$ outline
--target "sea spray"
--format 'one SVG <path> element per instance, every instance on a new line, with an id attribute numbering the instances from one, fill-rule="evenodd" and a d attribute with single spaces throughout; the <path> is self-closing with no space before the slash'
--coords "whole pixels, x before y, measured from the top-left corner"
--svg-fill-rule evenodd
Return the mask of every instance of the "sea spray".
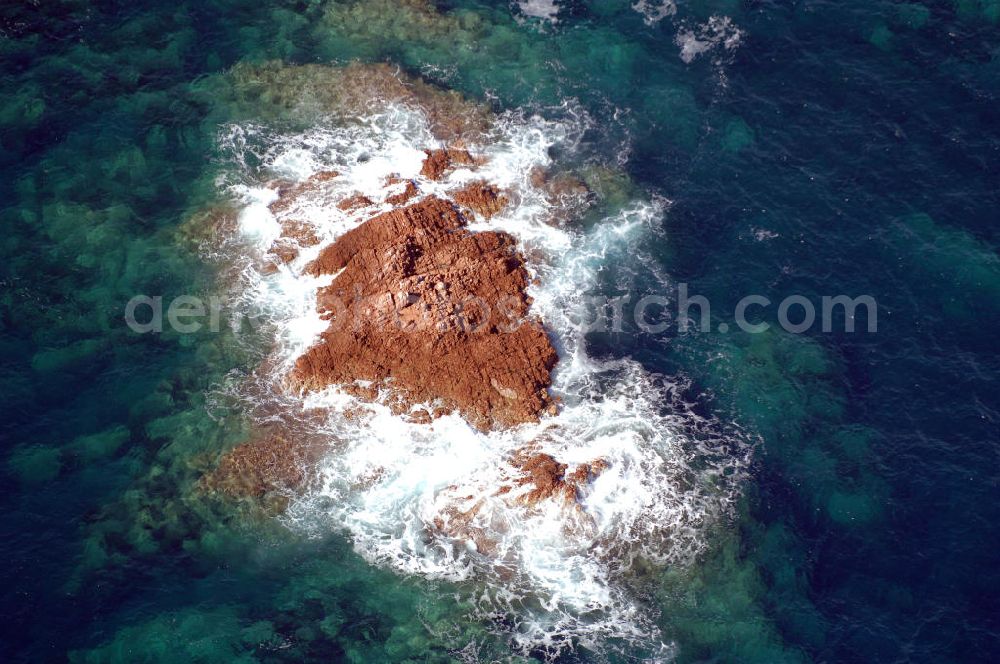
<path id="1" fill-rule="evenodd" d="M 468 147 L 486 161 L 476 172 L 460 167 L 437 182 L 419 176 L 424 149 L 439 147 L 420 108 L 389 104 L 380 112 L 345 123 L 331 121 L 304 132 L 291 133 L 253 124 L 226 126 L 219 137 L 231 169 L 219 184 L 244 206 L 230 252 L 242 252 L 245 264 L 232 290 L 242 305 L 263 312 L 274 332 L 275 349 L 264 370 L 241 389 L 274 403 L 256 406 L 259 413 L 274 413 L 279 402 L 286 420 L 300 413 L 318 413 L 311 433 L 326 436 L 330 446 L 316 485 L 292 501 L 284 517 L 290 527 L 308 533 L 343 528 L 365 559 L 401 572 L 457 582 L 474 601 L 474 615 L 506 632 L 523 652 L 540 649 L 553 654 L 577 644 L 596 648 L 608 639 L 622 639 L 656 649 L 655 611 L 628 589 L 634 564 L 687 565 L 706 547 L 706 531 L 726 513 L 738 492 L 750 448 L 740 433 L 696 414 L 684 398 L 685 381 L 652 374 L 635 361 L 590 358 L 580 317 L 585 291 L 594 288 L 603 261 L 641 241 L 665 215 L 667 201 L 636 199 L 589 226 L 555 223 L 561 207 L 579 202 L 548 195 L 536 174 L 570 167 L 590 118 L 551 121 L 511 111 L 499 117 L 485 142 Z M 512 233 L 531 257 L 533 312 L 546 323 L 560 356 L 551 392 L 563 401 L 559 413 L 509 430 L 482 432 L 452 413 L 423 424 L 379 402 L 364 402 L 335 387 L 297 397 L 284 387 L 289 369 L 326 326 L 315 309 L 317 290 L 330 280 L 304 276 L 302 268 L 317 256 L 320 246 L 308 247 L 276 271 L 260 270 L 260 263 L 288 215 L 311 225 L 324 242 L 332 241 L 374 213 L 339 209 L 331 201 L 357 193 L 379 201 L 390 176 L 418 181 L 421 195 L 445 196 L 459 185 L 484 177 L 504 190 L 516 202 L 489 220 L 476 219 L 470 230 L 496 229 Z M 599 459 L 607 469 L 582 487 L 574 507 L 544 501 L 531 510 L 504 495 L 517 485 L 519 470 L 511 459 L 526 448 L 577 467 Z M 338 172 L 327 188 L 297 196 L 291 208 L 276 215 L 268 208 L 281 182 L 302 182 L 318 171 Z M 462 515 L 458 527 L 448 515 Z M 392 209 L 384 202 L 374 212 Z"/>

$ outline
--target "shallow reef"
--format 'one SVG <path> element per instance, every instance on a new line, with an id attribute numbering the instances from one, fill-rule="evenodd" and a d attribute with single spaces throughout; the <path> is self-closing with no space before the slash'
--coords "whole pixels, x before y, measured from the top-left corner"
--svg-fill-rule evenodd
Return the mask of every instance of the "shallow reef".
<path id="1" fill-rule="evenodd" d="M 995 326 L 1000 289 L 995 216 L 999 1 L 742 3 L 735 0 L 558 2 L 552 14 L 475 0 L 315 0 L 101 3 L 65 0 L 7 4 L 0 19 L 0 387 L 4 404 L 2 460 L 5 610 L 3 641 L 18 661 L 637 661 L 847 661 L 853 658 L 984 661 L 996 650 L 997 583 L 986 542 L 996 530 L 995 467 Z M 641 615 L 634 623 L 658 637 L 637 645 L 600 629 L 568 639 L 525 639 L 548 612 L 543 600 L 488 599 L 475 579 L 399 573 L 388 560 L 377 564 L 336 521 L 297 522 L 296 506 L 328 477 L 308 469 L 328 451 L 306 435 L 319 417 L 294 404 L 259 400 L 280 334 L 273 311 L 251 311 L 236 287 L 252 247 L 234 241 L 249 191 L 277 178 L 272 137 L 307 137 L 347 125 L 370 137 L 357 118 L 386 111 L 388 102 L 425 111 L 427 128 L 418 147 L 460 149 L 497 138 L 504 126 L 526 127 L 525 152 L 547 140 L 553 126 L 569 127 L 543 152 L 556 168 L 518 173 L 556 213 L 549 226 L 578 244 L 548 255 L 521 239 L 532 278 L 596 260 L 559 297 L 659 294 L 685 281 L 712 299 L 714 330 L 729 305 L 748 292 L 878 295 L 881 334 L 642 334 L 632 325 L 556 339 L 563 365 L 593 368 L 592 382 L 578 392 L 594 407 L 551 436 L 649 441 L 676 431 L 688 465 L 669 466 L 670 487 L 696 495 L 698 509 L 740 484 L 725 518 L 691 509 L 668 531 L 670 546 L 697 554 L 659 562 L 637 554 L 613 581 Z M 225 313 L 220 329 L 138 335 L 124 324 L 124 304 L 137 295 L 222 297 Z M 510 491 L 582 498 L 571 474 L 598 459 L 549 455 L 549 450 L 504 468 Z M 455 200 L 478 223 L 499 224 L 523 202 L 476 172 Z M 314 516 L 338 509 L 328 494 L 307 505 Z M 383 202 L 360 196 L 341 210 L 373 210 Z M 501 512 L 475 505 L 459 527 Z M 537 308 L 560 312 L 529 279 Z M 450 506 L 466 507 L 462 486 L 446 494 Z M 267 258 L 277 275 L 297 256 Z M 457 151 L 441 173 L 469 167 Z"/>

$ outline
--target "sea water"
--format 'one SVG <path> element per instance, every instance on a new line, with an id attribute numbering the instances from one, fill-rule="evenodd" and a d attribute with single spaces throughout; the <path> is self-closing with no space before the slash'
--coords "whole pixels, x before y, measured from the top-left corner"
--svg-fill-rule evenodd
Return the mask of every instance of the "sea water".
<path id="1" fill-rule="evenodd" d="M 992 661 L 998 650 L 996 395 L 1000 261 L 997 256 L 999 6 L 993 1 L 745 3 L 732 0 L 509 2 L 149 2 L 8 3 L 0 9 L 2 222 L 0 373 L 3 401 L 3 650 L 14 661 L 506 661 L 517 658 L 570 661 Z M 533 311 L 549 324 L 560 358 L 553 388 L 567 404 L 556 418 L 503 434 L 480 434 L 450 415 L 427 428 L 378 411 L 368 427 L 308 417 L 311 407 L 349 407 L 342 394 L 272 397 L 274 377 L 322 329 L 310 310 L 317 282 L 248 270 L 249 259 L 275 236 L 267 178 L 301 179 L 323 167 L 347 168 L 352 188 L 374 187 L 388 167 L 411 175 L 432 139 L 420 117 L 387 109 L 348 129 L 327 121 L 303 95 L 241 78 L 244 68 L 266 62 L 337 64 L 386 61 L 493 107 L 503 122 L 487 152 L 489 179 L 521 193 L 521 205 L 488 222 L 550 258 L 534 263 Z M 513 564 L 502 570 L 465 549 L 433 548 L 419 533 L 453 484 L 484 496 L 507 451 L 547 431 L 547 449 L 574 462 L 604 454 L 619 460 L 583 497 L 592 530 L 554 535 L 548 513 L 515 523 L 504 537 Z M 330 431 L 322 485 L 281 510 L 206 497 L 198 482 L 222 455 L 274 416 Z M 590 297 L 675 297 L 680 284 L 711 302 L 710 330 L 646 332 L 628 315 L 621 326 L 580 332 Z M 124 322 L 125 304 L 137 296 L 219 295 L 228 311 L 252 312 L 239 327 L 137 335 Z M 777 303 L 794 294 L 815 302 L 841 294 L 878 300 L 878 332 L 786 332 L 776 321 Z M 534 164 L 585 171 L 599 204 L 562 229 L 540 223 L 546 207 L 525 176 Z M 754 293 L 776 304 L 755 314 L 772 329 L 748 334 L 733 324 L 735 304 Z M 369 491 L 349 490 L 347 479 L 375 461 L 391 472 Z M 204 219 L 231 214 L 240 222 L 220 246 Z M 357 220 L 326 219 L 324 239 L 333 239 Z M 364 166 L 349 160 L 361 145 L 369 152 Z"/>

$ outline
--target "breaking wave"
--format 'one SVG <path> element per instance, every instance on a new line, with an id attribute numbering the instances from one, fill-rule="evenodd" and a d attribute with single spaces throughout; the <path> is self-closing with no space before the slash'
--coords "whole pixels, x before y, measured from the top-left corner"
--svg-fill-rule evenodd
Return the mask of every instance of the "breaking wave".
<path id="1" fill-rule="evenodd" d="M 425 148 L 441 147 L 419 110 L 391 105 L 379 114 L 294 134 L 251 123 L 226 127 L 219 137 L 229 164 L 220 186 L 240 202 L 239 231 L 231 246 L 241 266 L 232 293 L 243 305 L 263 312 L 274 332 L 274 355 L 242 389 L 253 394 L 261 420 L 280 410 L 293 419 L 306 412 L 309 432 L 329 442 L 329 452 L 311 489 L 293 501 L 284 517 L 290 527 L 307 533 L 345 529 L 361 556 L 402 573 L 455 581 L 479 618 L 508 634 L 515 649 L 555 654 L 568 647 L 605 648 L 609 639 L 641 644 L 658 659 L 670 656 L 655 627 L 656 611 L 629 587 L 638 566 L 690 564 L 707 545 L 710 528 L 726 515 L 740 487 L 750 448 L 738 431 L 700 415 L 684 400 L 685 381 L 652 373 L 631 359 L 597 359 L 589 355 L 580 319 L 585 296 L 608 261 L 641 260 L 635 248 L 654 238 L 669 205 L 663 200 L 638 198 L 593 223 L 553 223 L 561 210 L 581 202 L 544 194 L 533 173 L 570 168 L 590 119 L 570 112 L 559 122 L 512 112 L 499 117 L 491 136 L 469 149 L 489 160 L 475 172 L 460 168 L 438 183 L 419 176 Z M 493 218 L 471 226 L 504 230 L 519 239 L 534 277 L 532 312 L 543 320 L 560 355 L 551 390 L 563 403 L 559 413 L 513 429 L 483 433 L 454 414 L 419 424 L 378 403 L 364 403 L 336 388 L 300 396 L 282 388 L 284 375 L 326 326 L 315 311 L 317 289 L 331 279 L 307 277 L 302 270 L 322 246 L 363 221 L 358 213 L 336 209 L 329 197 L 360 193 L 379 201 L 389 175 L 416 180 L 421 193 L 441 195 L 464 181 L 484 178 L 510 193 L 513 204 Z M 549 500 L 530 510 L 505 499 L 504 489 L 517 474 L 511 454 L 529 446 L 572 467 L 601 458 L 608 468 L 582 489 L 578 505 L 570 507 Z M 274 180 L 301 181 L 320 170 L 338 171 L 328 188 L 300 198 L 288 215 L 314 225 L 323 242 L 270 274 L 257 268 L 254 261 L 280 233 L 279 222 L 267 207 L 277 196 Z"/>

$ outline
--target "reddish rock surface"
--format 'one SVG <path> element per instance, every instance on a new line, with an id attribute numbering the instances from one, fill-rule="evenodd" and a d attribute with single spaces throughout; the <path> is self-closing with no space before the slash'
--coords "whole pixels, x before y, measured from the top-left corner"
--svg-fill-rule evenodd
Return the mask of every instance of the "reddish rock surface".
<path id="1" fill-rule="evenodd" d="M 354 211 L 371 206 L 375 203 L 371 199 L 361 194 L 355 194 L 348 198 L 341 201 L 337 204 L 338 209 L 345 211 Z"/>
<path id="2" fill-rule="evenodd" d="M 306 270 L 313 275 L 339 274 L 331 285 L 320 291 L 318 308 L 331 324 L 318 343 L 297 360 L 292 379 L 310 390 L 336 383 L 349 387 L 356 381 L 369 382 L 362 395 L 371 399 L 380 388 L 389 388 L 401 411 L 416 403 L 437 401 L 446 409 L 457 409 L 475 426 L 485 429 L 535 421 L 552 403 L 547 391 L 557 356 L 540 322 L 525 319 L 530 302 L 525 292 L 529 279 L 513 237 L 501 232 L 467 232 L 464 218 L 452 203 L 432 196 L 409 206 L 378 215 L 327 246 Z"/>
<path id="3" fill-rule="evenodd" d="M 279 237 L 268 250 L 269 260 L 263 267 L 264 273 L 272 273 L 278 270 L 278 265 L 290 263 L 298 257 L 301 249 L 319 244 L 320 240 L 313 227 L 305 223 L 293 220 L 282 220 L 280 223 L 282 231 Z"/>
<path id="4" fill-rule="evenodd" d="M 484 555 L 493 555 L 497 552 L 498 544 L 495 533 L 482 526 L 476 524 L 485 502 L 481 500 L 474 502 L 467 510 L 455 505 L 445 506 L 440 515 L 434 518 L 433 523 L 436 530 L 449 537 L 463 539 L 474 543 L 477 551 Z M 489 524 L 494 528 L 505 530 L 504 524 Z M 471 501 L 474 497 L 466 496 L 465 501 Z"/>
<path id="5" fill-rule="evenodd" d="M 322 171 L 313 175 L 303 182 L 297 184 L 278 187 L 279 198 L 268 206 L 272 213 L 278 214 L 288 209 L 295 201 L 299 197 L 304 194 L 317 190 L 325 183 L 335 178 L 339 175 L 336 171 Z"/>
<path id="6" fill-rule="evenodd" d="M 592 526 L 593 519 L 584 512 L 580 500 L 585 487 L 596 479 L 609 465 L 603 458 L 572 467 L 560 462 L 550 454 L 538 452 L 537 448 L 531 446 L 516 452 L 511 460 L 514 471 L 513 477 L 507 470 L 500 470 L 501 488 L 491 497 L 459 493 L 457 486 L 449 487 L 450 497 L 440 506 L 439 515 L 433 519 L 434 528 L 443 535 L 473 543 L 477 551 L 485 555 L 496 555 L 501 538 L 507 531 L 510 522 L 501 511 L 496 511 L 495 499 L 499 498 L 506 506 L 518 508 L 529 514 L 548 505 L 554 505 L 564 510 L 566 517 L 564 528 L 568 531 Z"/>
<path id="7" fill-rule="evenodd" d="M 524 473 L 516 482 L 517 486 L 528 487 L 527 492 L 517 495 L 517 502 L 523 505 L 532 506 L 544 500 L 556 500 L 568 506 L 577 504 L 580 489 L 599 475 L 607 467 L 607 463 L 602 459 L 576 466 L 573 471 L 567 474 L 568 465 L 559 462 L 549 454 L 523 451 L 514 456 L 513 465 Z"/>
<path id="8" fill-rule="evenodd" d="M 419 191 L 413 181 L 406 180 L 402 191 L 396 194 L 390 195 L 386 197 L 386 202 L 391 205 L 398 206 L 403 205 L 418 195 Z M 395 180 L 389 182 L 390 186 L 398 184 L 403 181 Z"/>
<path id="9" fill-rule="evenodd" d="M 202 483 L 205 488 L 233 497 L 260 497 L 273 492 L 291 492 L 301 489 L 308 480 L 307 469 L 314 466 L 318 459 L 320 448 L 303 443 L 282 435 L 273 434 L 239 445 L 223 456 L 217 468 L 203 478 Z"/>
<path id="10" fill-rule="evenodd" d="M 298 257 L 300 249 L 298 245 L 292 242 L 285 240 L 277 240 L 270 248 L 268 254 L 268 260 L 262 264 L 261 270 L 263 274 L 273 274 L 279 271 L 280 265 L 289 263 L 293 261 Z"/>
<path id="11" fill-rule="evenodd" d="M 457 166 L 476 166 L 481 162 L 473 157 L 467 150 L 451 148 L 425 150 L 426 156 L 422 166 L 421 175 L 433 180 L 439 180 L 447 172 Z"/>
<path id="12" fill-rule="evenodd" d="M 477 181 L 470 184 L 461 189 L 451 193 L 452 198 L 460 205 L 487 219 L 491 218 L 505 208 L 508 202 L 507 197 L 501 194 L 498 188 L 484 181 Z"/>
<path id="13" fill-rule="evenodd" d="M 566 482 L 565 473 L 568 465 L 557 462 L 555 458 L 547 454 L 535 454 L 515 460 L 515 465 L 525 472 L 525 476 L 517 480 L 520 486 L 530 485 L 530 491 L 520 496 L 518 502 L 531 505 L 546 499 L 556 499 L 568 504 L 575 502 L 576 498 L 576 487 Z"/>

